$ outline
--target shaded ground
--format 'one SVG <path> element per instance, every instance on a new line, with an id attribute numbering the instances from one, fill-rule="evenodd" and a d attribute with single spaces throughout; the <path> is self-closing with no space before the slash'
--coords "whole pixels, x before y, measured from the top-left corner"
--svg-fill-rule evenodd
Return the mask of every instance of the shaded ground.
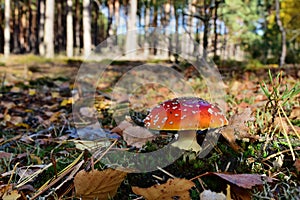
<path id="1" fill-rule="evenodd" d="M 79 136 L 73 123 L 71 91 L 81 62 L 60 60 L 54 62 L 49 60 L 25 60 L 18 57 L 0 67 L 1 86 L 0 123 L 0 185 L 11 183 L 21 184 L 25 177 L 50 163 L 53 165 L 27 184 L 25 189 L 18 189 L 24 200 L 26 194 L 33 196 L 42 185 L 75 160 L 83 151 L 74 140 L 78 140 Z M 273 88 L 269 78 L 268 69 L 243 69 L 231 67 L 221 67 L 220 71 L 224 79 L 227 94 L 226 99 L 228 108 L 227 117 L 229 118 L 251 107 L 253 120 L 241 119 L 246 121 L 248 129 L 243 131 L 255 136 L 259 136 L 260 140 L 252 140 L 238 132 L 238 139 L 232 143 L 225 137 L 221 136 L 216 147 L 203 159 L 193 159 L 193 153 L 186 157 L 180 157 L 176 162 L 165 168 L 166 171 L 177 177 L 189 179 L 206 172 L 222 172 L 262 174 L 278 179 L 272 184 L 266 184 L 251 190 L 247 190 L 243 197 L 248 197 L 248 192 L 254 198 L 269 198 L 282 199 L 300 196 L 299 181 L 299 148 L 300 144 L 299 139 L 285 119 L 286 125 L 280 122 L 281 118 L 276 104 L 269 106 L 267 97 L 260 88 L 260 84 L 264 80 L 271 92 Z M 111 98 L 110 94 L 116 81 L 126 72 L 134 66 L 140 65 L 140 62 L 119 62 L 106 69 L 104 77 L 108 78 L 98 83 L 95 105 L 97 116 L 107 130 L 111 130 L 115 125 L 112 119 Z M 149 187 L 157 183 L 164 183 L 168 177 L 164 172 L 159 170 L 149 173 L 138 174 L 132 173 L 127 175 L 126 181 L 122 183 L 115 199 L 134 199 L 139 197 L 132 192 L 131 186 Z M 165 99 L 172 92 L 167 88 L 155 85 L 150 85 L 133 95 L 131 108 L 135 111 L 142 112 L 156 103 Z M 193 199 L 199 199 L 199 193 L 205 189 L 226 193 L 226 184 L 215 177 L 205 177 L 194 181 L 197 187 L 190 192 Z M 280 82 L 276 83 L 279 93 L 283 93 L 285 88 L 299 90 L 299 66 L 290 66 L 282 71 Z M 207 88 L 201 77 L 192 68 L 187 65 L 174 67 L 184 75 L 198 95 L 206 98 Z M 299 135 L 300 118 L 299 111 L 300 103 L 300 96 L 297 94 L 287 100 L 283 107 L 287 116 Z M 74 187 L 71 180 L 55 191 L 57 195 L 67 197 L 74 196 Z M 145 145 L 145 151 L 153 151 L 168 143 L 168 139 L 160 138 Z M 92 147 L 84 146 L 91 151 L 86 152 L 84 158 L 87 162 L 84 168 L 90 168 L 91 162 L 90 158 L 94 151 Z M 35 166 L 30 171 L 15 171 L 14 166 L 23 169 L 31 165 Z M 130 148 L 121 138 L 118 143 L 118 147 L 125 148 Z M 275 77 L 282 70 L 277 68 L 271 68 L 271 73 Z M 46 196 L 52 189 L 47 189 L 40 196 Z M 85 116 L 81 123 L 89 122 L 89 116 Z M 240 193 L 232 194 L 232 198 L 242 197 Z M 287 131 L 290 143 L 288 142 L 283 129 Z M 164 65 L 171 67 L 171 63 L 160 63 Z M 147 101 L 141 101 L 142 97 L 146 97 Z M 237 146 L 243 151 L 235 151 Z M 13 177 L 12 181 L 8 180 Z"/>

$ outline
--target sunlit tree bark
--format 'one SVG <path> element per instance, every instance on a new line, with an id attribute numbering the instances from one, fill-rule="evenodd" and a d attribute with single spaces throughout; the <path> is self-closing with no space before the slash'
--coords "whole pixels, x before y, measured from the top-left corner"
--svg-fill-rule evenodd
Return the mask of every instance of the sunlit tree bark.
<path id="1" fill-rule="evenodd" d="M 66 49 L 67 57 L 73 57 L 73 21 L 72 8 L 73 4 L 72 0 L 67 0 L 67 21 L 66 19 L 67 27 L 67 44 Z"/>
<path id="2" fill-rule="evenodd" d="M 86 57 L 90 55 L 91 51 L 91 21 L 90 4 L 90 0 L 83 0 L 83 38 L 84 56 Z"/>
<path id="3" fill-rule="evenodd" d="M 75 0 L 75 14 L 74 18 L 75 22 L 75 55 L 79 55 L 80 53 L 81 44 L 80 43 L 80 35 L 81 19 L 81 8 L 79 0 Z"/>
<path id="4" fill-rule="evenodd" d="M 48 58 L 53 58 L 54 56 L 54 14 L 55 0 L 46 0 L 46 4 L 45 21 L 44 38 L 45 48 L 46 46 L 45 51 L 46 49 L 45 56 Z"/>
<path id="5" fill-rule="evenodd" d="M 136 48 L 137 44 L 137 38 L 135 30 L 136 28 L 136 20 L 137 4 L 137 0 L 131 0 L 130 3 L 129 19 L 127 22 L 127 32 L 128 30 L 126 37 L 126 52 L 129 52 L 131 53 L 127 55 L 129 58 L 133 58 L 136 56 L 136 52 L 130 52 L 131 51 Z"/>
<path id="6" fill-rule="evenodd" d="M 5 0 L 5 19 L 4 36 L 4 54 L 7 58 L 9 56 L 10 52 L 10 0 Z"/>
<path id="7" fill-rule="evenodd" d="M 285 64 L 286 52 L 287 51 L 286 48 L 286 32 L 284 27 L 283 26 L 280 16 L 280 4 L 279 0 L 276 0 L 275 4 L 276 6 L 276 18 L 277 24 L 281 33 L 281 52 L 279 66 L 281 66 L 281 67 Z"/>

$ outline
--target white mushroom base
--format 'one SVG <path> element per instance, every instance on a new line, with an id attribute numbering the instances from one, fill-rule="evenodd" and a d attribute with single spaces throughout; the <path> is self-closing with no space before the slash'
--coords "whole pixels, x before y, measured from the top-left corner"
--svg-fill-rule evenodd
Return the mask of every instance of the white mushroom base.
<path id="1" fill-rule="evenodd" d="M 171 145 L 178 148 L 189 151 L 195 151 L 196 153 L 200 152 L 201 148 L 199 144 L 197 143 L 196 132 L 198 131 L 192 130 L 188 130 L 184 131 L 179 131 L 178 133 L 179 137 L 177 141 L 173 142 Z"/>

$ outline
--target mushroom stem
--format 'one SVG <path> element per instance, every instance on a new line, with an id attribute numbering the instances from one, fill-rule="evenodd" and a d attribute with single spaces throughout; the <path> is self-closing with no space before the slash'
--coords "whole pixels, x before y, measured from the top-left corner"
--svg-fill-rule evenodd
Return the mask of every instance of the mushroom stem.
<path id="1" fill-rule="evenodd" d="M 179 136 L 178 140 L 172 143 L 171 145 L 175 147 L 177 147 L 184 150 L 191 150 L 197 152 L 199 152 L 201 149 L 200 145 L 197 143 L 196 132 L 198 131 L 192 130 L 187 130 L 185 131 L 180 131 L 178 132 Z"/>

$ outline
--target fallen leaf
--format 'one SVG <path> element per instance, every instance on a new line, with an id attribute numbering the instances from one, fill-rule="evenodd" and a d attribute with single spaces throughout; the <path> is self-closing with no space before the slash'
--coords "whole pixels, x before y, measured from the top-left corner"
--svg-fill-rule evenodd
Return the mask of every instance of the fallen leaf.
<path id="1" fill-rule="evenodd" d="M 203 200 L 226 200 L 226 196 L 222 193 L 217 193 L 210 190 L 204 190 L 200 195 L 200 199 Z"/>
<path id="2" fill-rule="evenodd" d="M 117 133 L 121 135 L 122 135 L 124 130 L 129 127 L 134 125 L 132 125 L 132 124 L 125 120 L 123 121 L 117 126 L 110 131 L 112 132 Z"/>
<path id="3" fill-rule="evenodd" d="M 10 109 L 17 106 L 16 105 L 14 102 L 8 101 L 2 101 L 0 105 L 4 106 L 5 108 Z"/>
<path id="4" fill-rule="evenodd" d="M 145 199 L 150 200 L 165 199 L 169 199 L 171 200 L 175 198 L 186 199 L 190 199 L 190 195 L 189 190 L 195 185 L 192 181 L 184 179 L 176 178 L 174 179 L 169 179 L 165 184 L 157 185 L 147 188 L 132 187 L 132 190 L 135 194 L 143 196 Z"/>
<path id="5" fill-rule="evenodd" d="M 74 178 L 74 183 L 76 194 L 76 196 L 81 197 L 81 198 L 86 200 L 93 199 L 99 199 L 103 200 L 111 198 L 116 194 L 117 190 L 124 179 L 127 173 L 124 172 L 111 169 L 107 169 L 102 171 L 95 170 L 88 172 L 87 172 L 83 170 L 79 171 Z"/>
<path id="6" fill-rule="evenodd" d="M 262 185 L 264 184 L 263 180 L 264 178 L 266 182 L 272 182 L 273 180 L 272 178 L 264 176 L 257 174 L 233 174 L 219 173 L 211 172 L 213 173 L 209 173 L 217 176 L 229 182 L 230 183 L 242 188 L 246 189 L 250 189 L 255 186 L 258 185 Z"/>
<path id="7" fill-rule="evenodd" d="M 83 114 L 83 116 L 91 118 L 97 115 L 97 110 L 96 112 L 95 108 L 85 107 L 81 107 L 79 111 L 82 116 Z"/>
<path id="8" fill-rule="evenodd" d="M 237 151 L 241 149 L 236 143 L 236 139 L 240 139 L 249 138 L 250 140 L 254 140 L 254 141 L 259 139 L 259 135 L 255 135 L 249 134 L 249 128 L 245 123 L 249 121 L 253 121 L 254 120 L 252 116 L 251 115 L 252 113 L 251 108 L 245 108 L 243 112 L 242 113 L 238 113 L 232 116 L 229 120 L 229 124 L 221 129 L 221 133 L 225 139 L 229 142 L 232 148 Z"/>
<path id="9" fill-rule="evenodd" d="M 295 120 L 299 120 L 300 118 L 300 107 L 293 107 L 292 112 L 291 110 L 290 118 Z"/>
<path id="10" fill-rule="evenodd" d="M 0 159 L 6 158 L 6 159 L 11 157 L 13 154 L 11 153 L 6 152 L 2 151 L 0 151 Z"/>
<path id="11" fill-rule="evenodd" d="M 142 127 L 136 126 L 128 126 L 123 132 L 123 138 L 127 143 L 128 145 L 132 146 L 136 146 L 137 148 L 141 148 L 147 141 L 151 141 L 156 138 L 155 137 L 151 132 L 146 129 Z"/>
<path id="12" fill-rule="evenodd" d="M 278 124 L 281 131 L 283 131 L 283 128 L 287 133 L 291 133 L 293 134 L 295 133 L 294 130 L 295 129 L 299 135 L 300 133 L 300 128 L 296 126 L 294 126 L 294 129 L 289 125 L 287 119 L 285 118 L 281 118 L 281 119 L 280 121 L 280 117 L 276 117 L 274 121 L 276 125 L 277 124 Z"/>
<path id="13" fill-rule="evenodd" d="M 17 190 L 13 190 L 13 191 L 5 193 L 4 194 L 2 198 L 4 200 L 14 200 L 18 199 L 21 195 L 19 194 Z"/>
<path id="14" fill-rule="evenodd" d="M 297 171 L 300 172 L 300 159 L 298 158 L 297 158 L 294 164 L 294 166 L 295 166 Z"/>

